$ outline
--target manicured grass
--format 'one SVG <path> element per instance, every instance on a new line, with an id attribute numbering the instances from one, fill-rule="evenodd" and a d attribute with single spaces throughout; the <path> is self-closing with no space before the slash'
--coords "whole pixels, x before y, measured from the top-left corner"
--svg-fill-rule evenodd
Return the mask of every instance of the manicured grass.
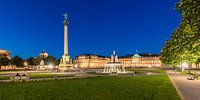
<path id="1" fill-rule="evenodd" d="M 0 76 L 0 80 L 9 80 L 10 78 L 10 76 Z"/>
<path id="2" fill-rule="evenodd" d="M 32 79 L 43 78 L 48 78 L 61 77 L 72 77 L 75 75 L 63 74 L 59 74 L 45 73 L 30 73 L 26 75 Z M 10 78 L 10 76 L 0 76 L 0 80 L 9 80 Z"/>
<path id="3" fill-rule="evenodd" d="M 59 74 L 45 73 L 31 73 L 26 76 L 28 76 L 32 79 L 37 78 L 47 78 L 60 77 L 66 77 L 75 76 L 73 75 L 63 74 Z"/>
<path id="4" fill-rule="evenodd" d="M 189 74 L 188 71 L 180 71 L 181 74 Z"/>
<path id="5" fill-rule="evenodd" d="M 129 68 L 125 70 L 129 71 L 133 71 L 138 74 L 144 74 L 148 72 L 152 72 L 161 74 L 165 74 L 166 73 L 165 70 L 160 69 L 148 68 Z"/>
<path id="6" fill-rule="evenodd" d="M 169 79 L 167 75 L 164 75 L 160 76 L 150 76 L 128 77 L 105 77 L 87 78 L 81 79 L 63 80 L 49 81 L 33 82 L 11 83 L 0 84 L 0 96 L 1 100 L 56 100 L 180 100 L 180 98 L 177 93 L 175 89 Z"/>

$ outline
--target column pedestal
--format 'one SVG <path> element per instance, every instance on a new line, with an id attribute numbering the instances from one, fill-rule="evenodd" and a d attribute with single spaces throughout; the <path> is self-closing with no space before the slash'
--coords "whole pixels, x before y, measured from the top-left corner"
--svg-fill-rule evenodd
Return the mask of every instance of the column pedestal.
<path id="1" fill-rule="evenodd" d="M 70 56 L 68 55 L 63 55 L 59 65 L 59 69 L 63 71 L 66 70 L 72 70 L 73 69 L 73 65 L 70 60 Z"/>

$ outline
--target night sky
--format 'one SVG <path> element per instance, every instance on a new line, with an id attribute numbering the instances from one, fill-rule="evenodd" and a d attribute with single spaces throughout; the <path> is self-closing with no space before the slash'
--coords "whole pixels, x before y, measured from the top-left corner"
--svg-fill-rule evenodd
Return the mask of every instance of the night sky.
<path id="1" fill-rule="evenodd" d="M 88 53 L 97 54 L 108 56 L 115 50 L 119 56 L 127 54 L 131 54 L 138 50 L 138 53 L 159 53 L 164 44 L 165 40 L 169 39 L 170 35 L 178 26 L 180 22 L 180 14 L 174 10 L 174 5 L 179 0 L 0 0 L 0 48 L 2 48 L 11 51 L 12 56 L 18 55 L 24 58 L 27 58 L 31 56 L 37 56 L 43 49 L 51 55 L 58 57 L 61 57 L 63 53 L 63 41 L 64 36 L 63 29 L 64 12 L 67 12 L 69 16 L 69 52 L 72 57 L 82 54 Z"/>

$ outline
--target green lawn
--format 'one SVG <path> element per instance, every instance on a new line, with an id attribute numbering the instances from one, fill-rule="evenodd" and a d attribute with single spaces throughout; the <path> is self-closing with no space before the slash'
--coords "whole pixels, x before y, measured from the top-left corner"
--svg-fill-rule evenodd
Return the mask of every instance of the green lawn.
<path id="1" fill-rule="evenodd" d="M 59 74 L 45 73 L 31 73 L 26 76 L 28 76 L 32 79 L 39 78 L 52 78 L 56 76 L 59 77 L 70 77 L 71 75 L 71 77 L 75 75 L 63 74 Z"/>
<path id="2" fill-rule="evenodd" d="M 87 78 L 81 79 L 63 80 L 49 81 L 33 82 L 11 83 L 0 84 L 0 96 L 1 100 L 56 100 L 180 100 L 180 98 L 177 93 L 175 89 L 169 79 L 167 75 L 164 75 L 160 76 L 149 76 L 127 77 L 105 77 Z"/>
<path id="3" fill-rule="evenodd" d="M 0 80 L 9 80 L 10 78 L 10 76 L 0 76 Z"/>
<path id="4" fill-rule="evenodd" d="M 153 72 L 161 74 L 166 74 L 165 70 L 160 69 L 148 68 L 128 68 L 125 70 L 129 71 L 133 71 L 138 74 L 144 74 L 148 72 Z"/>
<path id="5" fill-rule="evenodd" d="M 65 74 L 59 74 L 45 73 L 30 73 L 26 75 L 32 79 L 43 78 L 48 78 L 61 77 L 72 77 L 75 75 Z M 10 78 L 10 76 L 0 76 L 0 80 L 9 80 Z"/>

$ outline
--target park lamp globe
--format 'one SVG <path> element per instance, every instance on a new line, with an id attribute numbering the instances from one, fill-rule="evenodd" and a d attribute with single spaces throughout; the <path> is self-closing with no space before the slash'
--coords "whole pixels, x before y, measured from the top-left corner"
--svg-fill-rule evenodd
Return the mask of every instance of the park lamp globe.
<path id="1" fill-rule="evenodd" d="M 28 66 L 28 62 L 25 61 L 24 64 L 25 68 L 26 67 Z"/>

